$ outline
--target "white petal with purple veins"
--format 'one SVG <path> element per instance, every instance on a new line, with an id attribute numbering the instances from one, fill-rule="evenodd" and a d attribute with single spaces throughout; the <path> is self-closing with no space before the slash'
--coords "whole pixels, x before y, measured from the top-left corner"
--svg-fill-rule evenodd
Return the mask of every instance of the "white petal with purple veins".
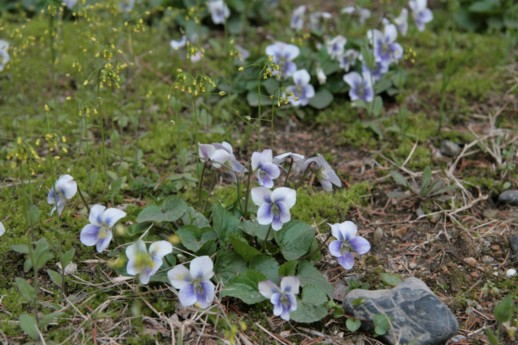
<path id="1" fill-rule="evenodd" d="M 267 280 L 269 281 L 263 281 L 258 284 L 258 289 L 260 294 L 267 298 L 271 298 L 273 294 L 278 293 L 280 292 L 279 288 L 271 281 Z"/>
<path id="2" fill-rule="evenodd" d="M 309 82 L 311 78 L 309 74 L 305 69 L 301 69 L 294 72 L 292 78 L 296 85 L 307 85 Z"/>
<path id="3" fill-rule="evenodd" d="M 251 196 L 254 203 L 258 206 L 260 206 L 266 203 L 271 203 L 271 196 L 272 192 L 268 189 L 264 187 L 256 187 L 251 190 Z"/>
<path id="4" fill-rule="evenodd" d="M 111 241 L 113 236 L 112 232 L 108 229 L 106 229 L 105 232 L 105 237 L 103 238 L 99 238 L 98 242 L 96 244 L 96 248 L 98 253 L 100 253 L 106 249 L 107 249 Z"/>
<path id="5" fill-rule="evenodd" d="M 135 260 L 136 256 L 140 253 L 145 252 L 143 253 L 147 253 L 147 251 L 145 243 L 141 240 L 137 240 L 137 241 L 127 247 L 125 253 L 129 260 Z"/>
<path id="6" fill-rule="evenodd" d="M 396 25 L 390 24 L 388 25 L 386 25 L 384 29 L 384 36 L 385 42 L 390 43 L 394 42 L 397 38 L 397 30 L 395 26 Z"/>
<path id="7" fill-rule="evenodd" d="M 167 241 L 159 241 L 152 243 L 149 248 L 149 252 L 152 257 L 157 258 L 162 258 L 166 255 L 172 253 L 173 247 L 171 243 Z"/>
<path id="8" fill-rule="evenodd" d="M 196 291 L 195 293 L 194 285 L 191 283 L 184 286 L 184 287 L 180 289 L 179 298 L 180 301 L 183 307 L 184 306 L 185 307 L 193 305 L 197 300 Z"/>
<path id="9" fill-rule="evenodd" d="M 101 219 L 103 224 L 104 224 L 110 228 L 114 226 L 118 221 L 126 216 L 126 214 L 124 211 L 114 208 L 110 208 L 104 211 Z"/>
<path id="10" fill-rule="evenodd" d="M 80 234 L 80 239 L 81 243 L 87 246 L 91 246 L 95 245 L 99 241 L 99 237 L 98 237 L 101 227 L 93 224 L 87 224 L 82 230 Z"/>
<path id="11" fill-rule="evenodd" d="M 274 215 L 271 224 L 272 228 L 274 231 L 278 231 L 282 229 L 283 223 L 279 215 Z"/>
<path id="12" fill-rule="evenodd" d="M 349 240 L 349 244 L 350 244 L 353 250 L 359 254 L 364 254 L 368 252 L 371 248 L 371 246 L 369 242 L 364 238 L 360 236 L 357 236 Z"/>
<path id="13" fill-rule="evenodd" d="M 338 223 L 334 223 L 336 224 L 329 224 L 331 228 L 331 232 L 334 237 L 339 240 L 342 241 L 344 240 L 344 238 L 341 231 L 340 230 L 340 224 Z"/>
<path id="14" fill-rule="evenodd" d="M 350 253 L 346 253 L 346 254 L 338 258 L 338 262 L 346 269 L 351 269 L 354 265 L 354 256 Z"/>
<path id="15" fill-rule="evenodd" d="M 332 241 L 329 245 L 329 251 L 331 255 L 337 257 L 341 257 L 342 255 L 341 249 L 343 242 L 340 240 L 334 240 L 336 241 Z"/>
<path id="16" fill-rule="evenodd" d="M 357 232 L 357 227 L 355 223 L 351 221 L 346 221 L 340 224 L 340 231 L 344 239 L 344 241 L 348 241 L 352 238 L 356 236 Z"/>
<path id="17" fill-rule="evenodd" d="M 102 225 L 102 217 L 106 207 L 101 205 L 95 204 L 97 205 L 94 205 L 90 208 L 89 221 L 92 224 L 100 226 Z"/>
<path id="18" fill-rule="evenodd" d="M 202 144 L 198 143 L 198 147 L 199 155 L 200 158 L 206 161 L 209 161 L 215 150 L 216 150 L 214 146 L 209 144 Z"/>
<path id="19" fill-rule="evenodd" d="M 280 284 L 280 288 L 282 292 L 293 294 L 298 294 L 299 292 L 300 285 L 300 281 L 297 277 L 291 276 L 285 276 L 287 277 L 283 277 Z"/>
<path id="20" fill-rule="evenodd" d="M 193 279 L 190 272 L 184 265 L 181 264 L 176 266 L 172 269 L 168 271 L 167 276 L 173 287 L 177 289 L 181 289 L 187 285 L 191 283 L 192 283 Z"/>
<path id="21" fill-rule="evenodd" d="M 257 212 L 257 220 L 259 224 L 263 225 L 267 225 L 271 223 L 272 223 L 274 217 L 272 212 L 272 208 L 271 204 L 269 204 L 265 203 L 260 206 Z"/>
<path id="22" fill-rule="evenodd" d="M 60 176 L 60 177 L 56 183 L 55 187 L 59 192 L 63 193 L 66 199 L 70 199 L 76 194 L 77 190 L 77 184 L 74 180 L 72 176 L 71 176 L 67 174 Z"/>
<path id="23" fill-rule="evenodd" d="M 199 283 L 201 288 L 204 292 L 201 294 L 197 294 L 197 300 L 200 305 L 201 308 L 207 308 L 211 306 L 214 299 L 215 294 L 214 291 L 215 291 L 215 287 L 213 283 L 209 281 L 203 281 Z"/>
<path id="24" fill-rule="evenodd" d="M 213 268 L 213 263 L 209 256 L 203 256 L 195 258 L 191 261 L 190 266 L 190 272 L 193 279 L 208 280 L 214 275 Z"/>
<path id="25" fill-rule="evenodd" d="M 345 75 L 344 74 L 343 80 L 352 88 L 361 83 L 362 83 L 363 80 L 359 73 L 355 72 L 351 72 Z"/>
<path id="26" fill-rule="evenodd" d="M 293 189 L 285 187 L 281 187 L 276 189 L 272 192 L 271 197 L 272 202 L 282 201 L 283 202 L 285 207 L 289 209 L 291 208 L 295 205 L 296 201 L 296 191 Z"/>

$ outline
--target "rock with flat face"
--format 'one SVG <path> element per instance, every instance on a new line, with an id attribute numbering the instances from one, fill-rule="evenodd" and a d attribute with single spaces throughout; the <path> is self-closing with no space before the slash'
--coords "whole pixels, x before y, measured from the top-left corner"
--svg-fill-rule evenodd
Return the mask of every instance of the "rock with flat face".
<path id="1" fill-rule="evenodd" d="M 354 316 L 362 321 L 362 328 L 369 333 L 373 331 L 373 320 L 376 313 L 388 316 L 391 321 L 391 326 L 388 332 L 380 338 L 388 344 L 436 345 L 443 344 L 458 331 L 458 323 L 450 309 L 431 291 L 423 281 L 413 277 L 406 279 L 393 289 L 371 291 L 359 289 L 353 290 L 345 296 L 344 307 L 346 313 Z M 364 301 L 359 304 L 360 298 Z"/>
<path id="2" fill-rule="evenodd" d="M 501 203 L 507 204 L 515 206 L 518 206 L 518 190 L 506 190 L 499 195 L 498 200 Z"/>

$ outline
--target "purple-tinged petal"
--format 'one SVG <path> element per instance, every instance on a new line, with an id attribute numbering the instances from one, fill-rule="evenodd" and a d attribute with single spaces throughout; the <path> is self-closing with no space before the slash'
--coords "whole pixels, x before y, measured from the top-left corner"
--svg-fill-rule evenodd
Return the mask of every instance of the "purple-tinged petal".
<path id="1" fill-rule="evenodd" d="M 280 170 L 278 166 L 272 163 L 268 163 L 264 163 L 261 168 L 271 179 L 275 179 L 279 177 L 280 175 Z M 271 158 L 270 161 L 271 162 Z"/>
<path id="2" fill-rule="evenodd" d="M 273 312 L 275 316 L 280 316 L 282 313 L 284 308 L 283 307 L 281 302 L 282 294 L 280 293 L 275 293 L 271 296 L 270 301 L 274 306 L 274 308 Z"/>
<path id="3" fill-rule="evenodd" d="M 223 164 L 232 159 L 232 155 L 228 152 L 227 151 L 222 149 L 218 149 L 212 154 L 211 159 L 213 166 L 217 168 L 220 168 Z"/>
<path id="4" fill-rule="evenodd" d="M 173 287 L 177 289 L 181 289 L 185 287 L 187 285 L 192 283 L 193 279 L 190 272 L 184 265 L 181 264 L 176 266 L 172 269 L 168 271 L 167 275 L 169 280 Z"/>
<path id="5" fill-rule="evenodd" d="M 273 222 L 274 216 L 272 210 L 272 205 L 270 204 L 265 203 L 260 206 L 257 213 L 257 220 L 259 224 L 263 225 L 267 225 Z"/>
<path id="6" fill-rule="evenodd" d="M 64 199 L 60 199 L 58 203 L 57 208 L 58 215 L 61 215 L 63 211 L 65 206 L 66 206 L 66 200 Z"/>
<path id="7" fill-rule="evenodd" d="M 251 196 L 254 203 L 258 206 L 260 206 L 266 203 L 271 203 L 271 196 L 272 192 L 268 189 L 264 187 L 256 187 L 251 190 Z"/>
<path id="8" fill-rule="evenodd" d="M 339 240 L 343 242 L 344 238 L 341 231 L 340 230 L 340 223 L 336 223 L 334 224 L 328 224 L 331 228 L 331 232 L 334 237 Z"/>
<path id="9" fill-rule="evenodd" d="M 299 293 L 300 283 L 300 279 L 294 276 L 287 276 L 282 278 L 280 285 L 280 290 L 285 293 L 288 294 L 294 294 L 294 295 Z"/>
<path id="10" fill-rule="evenodd" d="M 285 62 L 284 71 L 284 77 L 285 79 L 293 75 L 295 72 L 297 68 L 295 63 L 291 61 L 287 61 Z"/>
<path id="11" fill-rule="evenodd" d="M 130 260 L 129 258 L 127 265 L 126 270 L 128 274 L 133 276 L 139 274 L 140 270 L 139 271 L 139 267 L 137 267 L 137 262 L 132 257 Z"/>
<path id="12" fill-rule="evenodd" d="M 258 289 L 260 294 L 267 298 L 270 298 L 275 294 L 280 292 L 279 288 L 271 281 L 269 280 L 267 281 L 263 281 L 258 284 Z"/>
<path id="13" fill-rule="evenodd" d="M 350 244 L 353 250 L 359 254 L 364 254 L 370 251 L 371 247 L 370 243 L 364 238 L 360 236 L 357 236 L 349 240 L 349 245 Z"/>
<path id="14" fill-rule="evenodd" d="M 209 256 L 203 256 L 195 258 L 191 261 L 190 266 L 190 272 L 193 279 L 208 280 L 214 275 L 213 268 L 213 263 Z"/>
<path id="15" fill-rule="evenodd" d="M 274 203 L 281 201 L 283 202 L 285 207 L 289 209 L 291 208 L 295 205 L 296 201 L 296 191 L 293 189 L 285 187 L 281 187 L 274 190 L 271 195 L 271 202 Z"/>
<path id="16" fill-rule="evenodd" d="M 206 161 L 209 161 L 215 150 L 216 150 L 213 145 L 207 144 L 202 144 L 198 143 L 198 147 L 199 155 L 200 158 Z"/>
<path id="17" fill-rule="evenodd" d="M 309 74 L 306 69 L 302 69 L 294 72 L 292 78 L 296 85 L 300 85 L 300 86 L 308 84 L 311 78 Z"/>
<path id="18" fill-rule="evenodd" d="M 278 231 L 282 229 L 283 223 L 279 215 L 274 215 L 271 224 L 272 228 L 274 231 Z"/>
<path id="19" fill-rule="evenodd" d="M 257 174 L 258 182 L 259 185 L 268 188 L 272 188 L 274 185 L 273 180 L 266 174 L 259 170 Z"/>
<path id="20" fill-rule="evenodd" d="M 344 255 L 338 258 L 338 262 L 346 269 L 352 269 L 352 268 L 354 265 L 354 256 L 350 253 L 345 253 Z"/>
<path id="21" fill-rule="evenodd" d="M 98 253 L 100 253 L 106 249 L 107 249 L 111 241 L 113 236 L 112 232 L 108 229 L 107 230 L 106 228 L 105 233 L 103 238 L 99 238 L 98 242 L 96 244 L 96 248 Z"/>
<path id="22" fill-rule="evenodd" d="M 153 273 L 152 272 L 149 268 L 145 268 L 139 275 L 139 280 L 142 285 L 145 285 L 149 283 L 150 278 Z"/>
<path id="23" fill-rule="evenodd" d="M 109 208 L 103 212 L 101 220 L 103 224 L 104 224 L 110 228 L 114 226 L 118 221 L 126 216 L 126 214 L 124 211 L 114 208 Z"/>
<path id="24" fill-rule="evenodd" d="M 5 230 L 6 232 L 5 227 L 1 221 L 0 223 L 0 236 L 2 236 L 5 232 Z"/>
<path id="25" fill-rule="evenodd" d="M 281 222 L 282 223 L 286 223 L 290 221 L 291 219 L 291 215 L 289 209 L 290 208 L 287 208 L 284 202 L 280 201 L 276 203 L 276 204 L 279 210 L 279 215 L 278 215 Z"/>
<path id="26" fill-rule="evenodd" d="M 91 246 L 95 245 L 99 241 L 99 237 L 98 237 L 101 227 L 93 224 L 87 224 L 82 230 L 80 234 L 80 239 L 81 243 L 87 246 Z"/>
<path id="27" fill-rule="evenodd" d="M 55 187 L 51 187 L 47 196 L 47 200 L 48 204 L 53 205 L 57 204 L 56 203 L 56 196 Z M 51 214 L 52 216 L 52 213 Z"/>
<path id="28" fill-rule="evenodd" d="M 336 241 L 332 241 L 329 245 L 329 251 L 332 256 L 336 257 L 340 257 L 343 255 L 341 251 L 342 246 L 343 242 L 339 240 L 334 240 Z"/>
<path id="29" fill-rule="evenodd" d="M 352 89 L 354 88 L 363 81 L 359 73 L 355 72 L 351 72 L 345 75 L 344 75 L 343 79 L 351 88 Z"/>
<path id="30" fill-rule="evenodd" d="M 203 293 L 197 293 L 197 300 L 200 305 L 201 308 L 207 308 L 211 306 L 213 302 L 215 294 L 215 287 L 213 283 L 209 281 L 201 281 L 200 283 L 199 281 L 200 287 L 203 291 Z"/>
<path id="31" fill-rule="evenodd" d="M 355 223 L 351 221 L 346 221 L 342 223 L 341 223 L 339 228 L 344 240 L 348 242 L 351 239 L 356 236 L 357 232 L 357 227 Z"/>
<path id="32" fill-rule="evenodd" d="M 180 303 L 185 307 L 190 306 L 196 303 L 197 301 L 197 296 L 194 287 L 195 286 L 191 283 L 186 285 L 180 289 L 179 296 Z"/>
<path id="33" fill-rule="evenodd" d="M 167 241 L 158 241 L 153 243 L 152 243 L 149 248 L 149 252 L 152 257 L 155 258 L 162 258 L 166 255 L 172 253 L 173 249 L 173 247 L 171 243 Z"/>
<path id="34" fill-rule="evenodd" d="M 72 176 L 71 176 L 67 174 L 59 177 L 59 178 L 55 185 L 57 191 L 61 193 L 65 196 L 66 199 L 71 199 L 77 192 L 77 184 L 74 180 Z"/>
<path id="35" fill-rule="evenodd" d="M 397 38 L 397 30 L 395 26 L 396 25 L 391 24 L 384 26 L 384 39 L 386 43 L 390 43 L 394 42 Z"/>
<path id="36" fill-rule="evenodd" d="M 326 180 L 319 179 L 319 181 L 321 185 L 325 191 L 330 192 L 332 191 L 332 185 L 330 181 Z"/>
<path id="37" fill-rule="evenodd" d="M 261 161 L 261 153 L 259 152 L 253 152 L 251 159 L 251 166 L 253 171 L 257 170 Z"/>
<path id="38" fill-rule="evenodd" d="M 102 225 L 102 217 L 106 207 L 101 205 L 95 204 L 97 205 L 94 205 L 90 208 L 89 221 L 92 224 L 100 226 Z"/>

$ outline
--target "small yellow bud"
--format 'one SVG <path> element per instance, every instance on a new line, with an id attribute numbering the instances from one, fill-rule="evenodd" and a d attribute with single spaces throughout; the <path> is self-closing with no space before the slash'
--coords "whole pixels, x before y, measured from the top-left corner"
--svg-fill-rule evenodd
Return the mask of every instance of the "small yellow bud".
<path id="1" fill-rule="evenodd" d="M 244 72 L 244 67 L 242 66 L 241 65 L 238 69 L 238 71 L 242 72 L 243 70 Z"/>
<path id="2" fill-rule="evenodd" d="M 226 92 L 224 91 L 220 91 L 219 94 L 219 96 L 223 96 L 222 97 L 226 95 Z"/>

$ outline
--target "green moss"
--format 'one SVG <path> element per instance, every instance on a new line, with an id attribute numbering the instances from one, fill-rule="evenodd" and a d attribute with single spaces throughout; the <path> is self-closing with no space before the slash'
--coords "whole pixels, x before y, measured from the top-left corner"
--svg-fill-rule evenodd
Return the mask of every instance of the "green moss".
<path id="1" fill-rule="evenodd" d="M 360 121 L 357 121 L 352 124 L 347 126 L 339 135 L 338 144 L 343 145 L 349 145 L 355 148 L 361 148 L 366 149 L 371 148 L 375 148 L 377 144 L 376 138 L 376 134 L 372 130 L 368 128 Z"/>
<path id="2" fill-rule="evenodd" d="M 345 188 L 336 190 L 331 193 L 319 189 L 309 188 L 302 188 L 297 190 L 297 203 L 291 211 L 293 219 L 301 219 L 311 224 L 315 223 L 319 224 L 325 222 L 330 222 L 332 223 L 345 221 L 349 210 L 354 205 L 363 205 L 369 193 L 370 185 L 366 182 L 362 182 L 351 186 L 350 188 Z"/>
<path id="3" fill-rule="evenodd" d="M 432 157 L 431 153 L 429 149 L 420 145 L 418 145 L 414 151 L 409 162 L 405 165 L 412 170 L 416 170 L 418 171 L 423 170 L 427 166 L 432 166 Z M 400 146 L 394 149 L 387 150 L 386 154 L 397 164 L 400 165 L 406 160 L 412 150 L 415 143 L 409 140 L 401 142 Z"/>

